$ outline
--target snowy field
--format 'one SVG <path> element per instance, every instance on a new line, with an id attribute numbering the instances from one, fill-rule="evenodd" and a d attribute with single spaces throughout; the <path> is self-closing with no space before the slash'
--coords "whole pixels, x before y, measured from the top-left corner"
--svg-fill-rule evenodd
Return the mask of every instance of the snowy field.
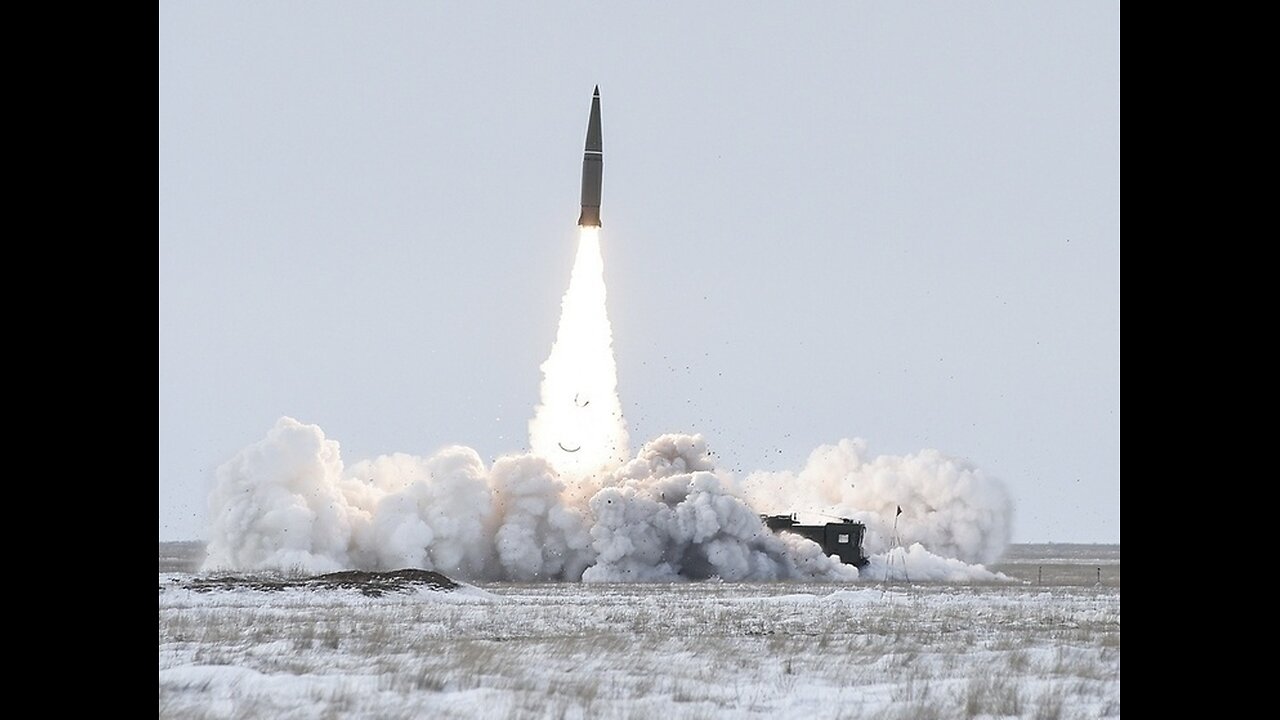
<path id="1" fill-rule="evenodd" d="M 195 545 L 161 544 L 159 587 L 159 716 L 225 718 L 427 717 L 678 718 L 735 717 L 827 718 L 1111 717 L 1120 715 L 1120 605 L 1119 546 L 1024 545 L 1011 547 L 1004 564 L 994 567 L 1020 582 L 981 585 L 831 583 L 594 585 L 590 584 L 489 585 L 450 592 L 416 591 L 370 598 L 352 590 L 221 591 L 198 593 L 182 587 L 199 560 Z"/>

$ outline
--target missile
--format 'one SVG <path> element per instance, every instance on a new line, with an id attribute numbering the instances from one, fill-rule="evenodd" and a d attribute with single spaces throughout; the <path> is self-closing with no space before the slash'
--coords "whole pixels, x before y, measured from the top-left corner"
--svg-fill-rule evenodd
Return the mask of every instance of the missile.
<path id="1" fill-rule="evenodd" d="M 582 174 L 581 197 L 581 213 L 577 224 L 582 227 L 601 227 L 600 213 L 602 178 L 602 140 L 600 118 L 600 104 L 599 89 L 596 85 L 592 101 L 586 138 Z"/>

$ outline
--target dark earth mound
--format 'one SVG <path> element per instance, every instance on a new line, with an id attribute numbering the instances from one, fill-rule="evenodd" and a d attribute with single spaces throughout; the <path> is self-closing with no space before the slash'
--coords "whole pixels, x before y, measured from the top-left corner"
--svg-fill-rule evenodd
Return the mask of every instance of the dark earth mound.
<path id="1" fill-rule="evenodd" d="M 368 596 L 378 597 L 390 592 L 403 592 L 420 588 L 441 591 L 448 591 L 458 588 L 459 584 L 440 573 L 417 569 L 403 569 L 387 572 L 377 572 L 350 570 L 303 578 L 264 576 L 215 575 L 193 578 L 183 583 L 183 587 L 200 592 L 243 589 L 266 591 L 277 591 L 295 588 L 324 590 L 333 589 L 355 589 Z"/>

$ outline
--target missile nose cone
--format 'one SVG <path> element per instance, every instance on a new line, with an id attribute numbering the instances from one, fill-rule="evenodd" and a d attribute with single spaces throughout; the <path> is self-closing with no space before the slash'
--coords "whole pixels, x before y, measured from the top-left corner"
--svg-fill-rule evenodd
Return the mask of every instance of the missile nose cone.
<path id="1" fill-rule="evenodd" d="M 599 88 L 597 84 L 594 89 L 594 97 L 599 97 Z"/>

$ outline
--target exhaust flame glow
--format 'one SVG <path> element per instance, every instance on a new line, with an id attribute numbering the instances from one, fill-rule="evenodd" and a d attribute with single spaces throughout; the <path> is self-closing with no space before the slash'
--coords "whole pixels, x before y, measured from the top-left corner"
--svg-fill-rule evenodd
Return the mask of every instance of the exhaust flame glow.
<path id="1" fill-rule="evenodd" d="M 529 425 L 531 450 L 534 454 L 550 460 L 562 475 L 580 479 L 619 467 L 629 456 L 629 439 L 617 390 L 617 373 L 612 347 L 612 332 L 606 309 L 606 293 L 598 227 L 581 227 L 578 250 L 569 286 L 562 300 L 562 312 L 555 342 L 547 359 L 541 366 L 543 374 L 540 402 Z"/>

